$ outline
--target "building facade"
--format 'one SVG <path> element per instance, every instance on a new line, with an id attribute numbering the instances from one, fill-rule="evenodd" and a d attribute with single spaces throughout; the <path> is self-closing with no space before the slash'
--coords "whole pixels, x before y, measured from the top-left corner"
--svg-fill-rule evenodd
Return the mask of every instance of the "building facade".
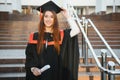
<path id="1" fill-rule="evenodd" d="M 77 14 L 82 15 L 100 14 L 106 14 L 116 12 L 120 12 L 120 0 L 52 0 L 55 2 L 61 7 L 65 7 L 66 4 L 72 4 L 70 5 L 74 6 L 75 10 L 76 10 Z M 28 14 L 37 14 L 36 8 L 40 5 L 50 0 L 0 0 L 0 12 L 4 12 L 15 13 L 13 12 L 17 11 L 21 13 Z"/>

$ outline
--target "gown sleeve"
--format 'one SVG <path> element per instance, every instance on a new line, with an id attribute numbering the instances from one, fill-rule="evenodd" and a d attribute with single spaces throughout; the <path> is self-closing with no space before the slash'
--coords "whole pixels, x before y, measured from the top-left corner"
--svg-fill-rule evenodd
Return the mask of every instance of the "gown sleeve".
<path id="1" fill-rule="evenodd" d="M 79 52 L 78 39 L 77 35 L 71 38 L 70 35 L 70 30 L 68 29 L 69 30 L 65 30 L 64 33 L 65 33 L 63 42 L 61 48 L 61 52 L 60 56 L 61 56 L 60 73 L 63 75 L 60 75 L 60 78 L 63 78 L 60 80 L 78 80 L 78 71 L 79 57 Z"/>
<path id="2" fill-rule="evenodd" d="M 25 63 L 26 77 L 26 79 L 24 80 L 36 80 L 34 79 L 38 77 L 35 77 L 31 71 L 31 67 L 37 67 L 37 59 L 36 48 L 36 44 L 34 44 L 28 43 L 25 51 L 26 58 Z"/>
<path id="3" fill-rule="evenodd" d="M 36 45 L 38 44 L 33 42 L 38 40 L 34 40 L 34 39 L 36 36 L 35 37 L 36 33 L 31 33 L 29 39 L 29 43 L 28 41 L 27 46 L 25 52 L 26 57 L 25 68 L 28 69 L 26 68 L 36 67 L 37 65 L 37 52 L 36 49 L 37 51 Z"/>
<path id="4" fill-rule="evenodd" d="M 34 45 L 33 44 L 29 44 L 28 42 L 25 53 L 26 55 L 26 56 L 25 68 L 28 68 L 35 67 L 34 61 L 35 63 L 34 58 L 34 50 L 33 52 L 34 48 Z"/>
<path id="5" fill-rule="evenodd" d="M 80 34 L 80 30 L 75 21 L 72 17 L 69 17 L 67 20 L 70 26 L 71 30 L 70 32 L 70 36 L 73 37 L 77 35 L 79 32 Z"/>

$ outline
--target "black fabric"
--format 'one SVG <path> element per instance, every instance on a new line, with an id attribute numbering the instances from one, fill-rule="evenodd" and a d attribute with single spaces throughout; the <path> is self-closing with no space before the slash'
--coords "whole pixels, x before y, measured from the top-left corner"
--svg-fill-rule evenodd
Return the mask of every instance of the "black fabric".
<path id="1" fill-rule="evenodd" d="M 69 30 L 65 30 L 65 36 L 63 41 L 63 45 L 61 47 L 61 55 L 60 53 L 61 59 L 61 65 L 60 63 L 61 67 L 60 73 L 62 74 L 60 78 L 62 78 L 59 80 L 78 80 L 78 70 L 79 58 L 79 54 L 78 39 L 77 38 L 79 37 L 75 36 L 71 38 L 69 34 L 70 34 L 70 30 L 68 29 Z"/>
<path id="2" fill-rule="evenodd" d="M 54 12 L 58 13 L 63 10 L 56 4 L 52 1 L 49 1 L 45 3 L 37 8 L 37 10 L 43 13 L 44 12 L 48 10 L 51 11 L 56 11 Z"/>
<path id="3" fill-rule="evenodd" d="M 79 54 L 78 41 L 77 36 L 70 38 L 70 30 L 65 30 L 64 33 L 64 37 L 63 42 L 61 46 L 61 48 L 60 55 L 57 54 L 55 50 L 53 45 L 48 46 L 46 51 L 46 49 L 42 50 L 44 51 L 39 55 L 37 54 L 36 49 L 36 44 L 28 44 L 26 48 L 26 61 L 25 65 L 26 73 L 26 80 L 77 80 L 78 78 L 78 70 L 79 58 Z M 48 64 L 52 67 L 41 74 L 43 75 L 41 75 L 37 77 L 34 76 L 30 70 L 31 67 L 36 67 L 40 68 L 44 66 L 45 65 Z M 53 37 L 48 37 L 51 38 Z M 37 39 L 36 37 L 35 39 Z"/>

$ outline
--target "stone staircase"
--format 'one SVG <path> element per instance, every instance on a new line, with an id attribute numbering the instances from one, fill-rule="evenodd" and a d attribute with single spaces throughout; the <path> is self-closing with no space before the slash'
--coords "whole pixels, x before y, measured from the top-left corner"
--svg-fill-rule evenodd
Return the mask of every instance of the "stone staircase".
<path id="1" fill-rule="evenodd" d="M 37 28 L 37 22 L 27 21 L 1 21 L 0 24 L 0 49 L 25 49 L 27 41 L 28 41 L 29 34 L 34 31 L 38 31 L 36 30 Z"/>
<path id="2" fill-rule="evenodd" d="M 7 49 L 5 50 L 0 50 L 1 54 L 0 52 L 0 80 L 25 80 L 25 67 L 24 69 L 25 65 L 24 67 L 25 59 L 25 53 L 24 55 L 25 50 L 21 49 L 17 49 L 11 50 Z"/>
<path id="3" fill-rule="evenodd" d="M 30 33 L 33 32 L 37 31 L 38 21 L 39 23 L 38 19 L 35 19 L 39 16 L 35 16 L 29 17 L 27 14 L 27 17 L 23 16 L 24 17 L 24 21 L 23 18 L 21 18 L 16 19 L 16 18 L 11 19 L 8 21 L 4 20 L 0 21 L 0 80 L 25 80 L 25 71 L 24 67 L 25 59 L 25 49 L 29 36 Z M 102 34 L 113 49 L 118 50 L 117 53 L 118 56 L 120 52 L 119 50 L 120 48 L 120 31 L 119 33 L 120 27 L 120 21 L 106 21 L 98 20 L 100 21 L 94 20 L 93 21 Z M 101 80 L 100 77 L 100 72 L 91 54 L 89 52 L 89 56 L 90 56 L 88 60 L 89 64 L 87 66 L 84 64 L 83 63 L 83 59 L 80 55 L 80 62 L 79 67 L 78 80 Z M 88 36 L 93 46 L 96 51 L 97 55 L 101 55 L 100 54 L 99 48 L 100 49 L 106 48 L 103 43 L 100 39 L 96 34 L 92 28 L 90 28 L 92 27 L 88 28 Z M 59 15 L 60 26 L 62 26 L 61 29 L 63 29 L 67 28 L 68 25 L 66 21 L 60 16 Z M 78 35 L 79 39 L 79 45 L 81 49 L 81 33 Z M 116 80 L 120 80 L 120 76 L 116 76 Z M 33 19 L 28 19 L 30 18 L 35 18 Z M 111 60 L 112 58 L 108 59 Z M 119 66 L 118 68 L 120 68 Z"/>
<path id="4" fill-rule="evenodd" d="M 120 22 L 120 21 L 97 21 L 99 22 L 95 21 L 92 21 L 96 24 L 95 25 L 100 32 L 104 38 L 108 43 L 111 47 L 111 48 L 116 49 L 120 49 L 120 36 L 119 38 L 120 34 L 120 30 L 119 32 L 120 28 L 119 26 L 120 26 L 119 22 Z M 94 48 L 106 48 L 102 41 L 101 40 L 91 26 L 90 28 L 89 26 L 88 31 L 88 36 Z"/>

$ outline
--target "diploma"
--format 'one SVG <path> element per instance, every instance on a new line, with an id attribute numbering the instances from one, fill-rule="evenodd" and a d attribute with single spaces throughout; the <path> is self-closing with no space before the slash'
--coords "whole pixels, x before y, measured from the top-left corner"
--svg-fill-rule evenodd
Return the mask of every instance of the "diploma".
<path id="1" fill-rule="evenodd" d="M 50 68 L 50 65 L 46 65 L 40 69 L 40 71 L 41 73 L 45 71 Z"/>

